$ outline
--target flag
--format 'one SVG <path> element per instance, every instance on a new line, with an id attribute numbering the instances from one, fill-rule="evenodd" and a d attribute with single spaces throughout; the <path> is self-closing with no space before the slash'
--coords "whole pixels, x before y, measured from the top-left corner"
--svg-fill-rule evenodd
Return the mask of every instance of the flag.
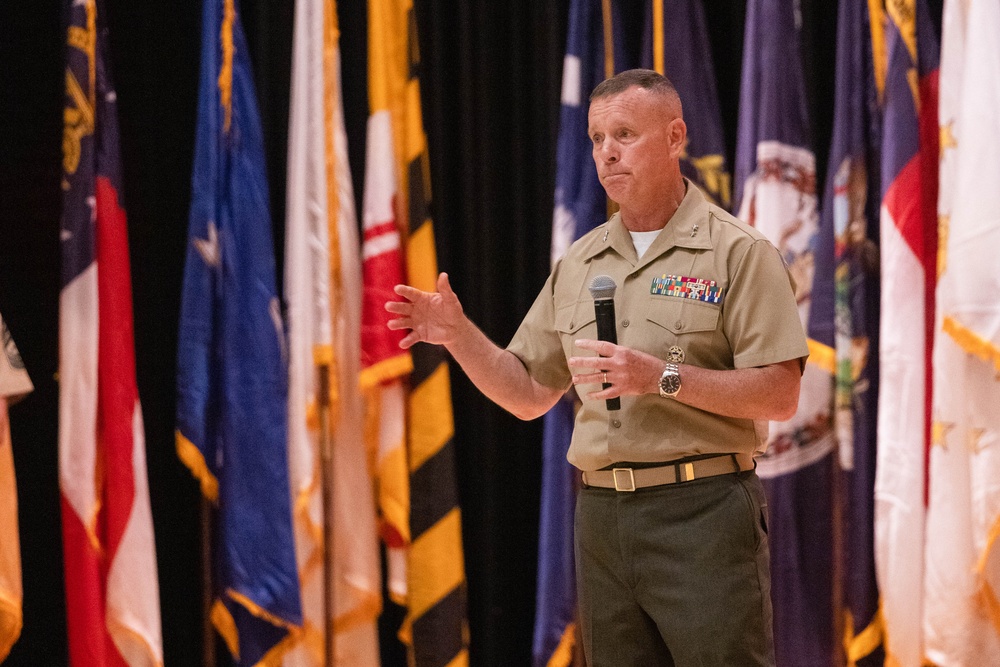
<path id="1" fill-rule="evenodd" d="M 815 159 L 810 139 L 801 50 L 801 18 L 794 0 L 752 0 L 747 8 L 736 164 L 736 195 L 740 218 L 764 233 L 776 245 L 795 281 L 800 318 L 809 338 L 810 355 L 804 371 L 796 416 L 785 422 L 771 422 L 767 450 L 758 460 L 758 472 L 763 480 L 769 503 L 769 535 L 776 658 L 781 665 L 811 665 L 828 663 L 833 653 L 832 513 L 833 381 L 835 359 L 833 333 L 833 249 L 831 225 L 820 228 L 817 209 Z"/>
<path id="2" fill-rule="evenodd" d="M 938 152 L 937 97 L 938 48 L 925 1 L 912 0 L 904 3 L 870 3 L 875 69 L 883 115 L 880 234 L 881 244 L 880 377 L 875 504 L 876 569 L 882 604 L 887 661 L 905 667 L 922 664 L 921 622 L 926 482 L 925 475 L 930 412 L 930 356 L 933 334 L 933 293 L 935 280 L 937 168 Z"/>
<path id="3" fill-rule="evenodd" d="M 588 132 L 589 94 L 600 82 L 623 69 L 626 62 L 622 21 L 617 4 L 603 3 L 598 0 L 573 0 L 570 7 L 566 54 L 564 58 L 559 131 L 557 142 L 556 186 L 551 247 L 552 265 L 556 265 L 571 243 L 607 219 L 607 200 L 595 169 Z M 576 595 L 573 520 L 579 473 L 566 459 L 573 427 L 577 398 L 575 392 L 568 392 L 543 418 L 542 478 L 535 622 L 532 654 L 534 667 L 562 667 L 573 663 L 576 647 Z M 609 42 L 612 46 L 611 53 L 605 51 Z"/>
<path id="4" fill-rule="evenodd" d="M 34 389 L 9 331 L 0 315 L 0 343 L 3 347 L 0 357 L 0 663 L 4 660 L 19 637 L 22 626 L 22 586 L 18 523 L 17 491 L 7 409 L 9 404 L 15 402 Z"/>
<path id="5" fill-rule="evenodd" d="M 406 460 L 409 473 L 409 549 L 406 562 L 406 601 L 408 612 L 399 634 L 408 647 L 410 664 L 419 667 L 468 665 L 468 630 L 466 616 L 466 590 L 456 478 L 449 372 L 442 348 L 421 344 L 412 348 L 412 370 L 406 402 Z M 386 275 L 386 293 L 371 289 L 367 266 L 376 251 L 396 244 L 393 227 L 401 234 L 408 283 L 419 289 L 435 291 L 437 271 L 433 230 L 429 214 L 430 188 L 426 140 L 421 116 L 417 30 L 412 0 L 369 0 L 369 91 L 371 115 L 368 122 L 363 254 L 366 263 L 365 310 L 379 308 L 378 328 L 385 329 L 384 302 L 396 298 Z M 398 342 L 401 332 L 396 332 L 384 349 L 399 354 Z M 364 322 L 363 339 L 368 337 L 370 319 Z"/>
<path id="6" fill-rule="evenodd" d="M 688 131 L 685 149 L 680 161 L 682 173 L 704 191 L 711 201 L 728 210 L 731 205 L 731 178 L 725 159 L 725 146 L 711 50 L 702 0 L 652 0 L 647 8 L 642 53 L 642 66 L 664 74 L 671 80 L 680 95 Z"/>
<path id="7" fill-rule="evenodd" d="M 328 603 L 333 607 L 335 665 L 369 667 L 380 664 L 376 621 L 381 608 L 381 578 L 373 487 L 363 435 L 364 407 L 359 387 L 360 356 L 361 264 L 353 190 L 348 163 L 341 91 L 339 37 L 335 3 L 330 0 L 298 0 L 295 14 L 289 142 L 285 277 L 289 346 L 289 459 L 297 559 L 303 609 L 303 634 L 283 660 L 286 667 L 317 667 L 325 664 Z M 326 572 L 324 529 L 325 512 L 331 515 L 332 570 Z M 321 436 L 325 428 L 333 465 L 324 459 Z M 324 482 L 332 486 L 333 502 L 324 506 Z M 326 578 L 332 579 L 333 600 L 324 600 Z M 329 428 L 320 412 L 325 397 L 329 404 Z M 330 389 L 327 397 L 320 396 L 324 386 Z"/>
<path id="8" fill-rule="evenodd" d="M 275 269 L 261 127 L 245 38 L 234 0 L 204 0 L 202 28 L 202 54 L 188 243 L 182 294 L 178 357 L 177 452 L 199 481 L 204 495 L 218 506 L 213 549 L 213 622 L 239 665 L 275 664 L 292 643 L 302 621 L 291 511 L 287 441 L 288 409 L 287 345 L 275 285 Z"/>
<path id="9" fill-rule="evenodd" d="M 61 493 L 69 655 L 71 665 L 163 665 L 155 546 L 146 471 L 144 428 L 135 375 L 131 285 L 126 216 L 119 195 L 121 184 L 115 89 L 110 73 L 104 17 L 96 1 L 72 2 L 67 38 L 66 99 L 63 146 L 62 286 L 60 300 L 59 480 Z"/>
<path id="10" fill-rule="evenodd" d="M 881 665 L 882 630 L 874 568 L 873 507 L 878 368 L 877 357 L 878 333 L 878 201 L 868 193 L 877 189 L 878 168 L 873 123 L 878 114 L 867 13 L 863 5 L 853 0 L 839 1 L 833 127 L 821 218 L 822 260 L 835 262 L 832 276 L 824 267 L 825 284 L 814 281 L 812 316 L 833 314 L 836 369 L 834 422 L 839 470 L 834 496 L 840 521 L 834 525 L 835 591 L 839 607 L 835 625 L 842 624 L 843 650 L 849 664 Z"/>
<path id="11" fill-rule="evenodd" d="M 1000 268 L 995 257 L 1000 244 L 1000 159 L 995 152 L 1000 140 L 1000 55 L 995 36 L 1000 28 L 1000 9 L 995 2 L 947 2 L 944 7 L 939 110 L 941 147 L 935 335 L 933 345 L 933 398 L 928 505 L 926 523 L 923 623 L 925 659 L 940 665 L 1000 665 L 1000 416 L 997 411 L 1000 400 Z"/>
<path id="12" fill-rule="evenodd" d="M 376 451 L 376 471 L 380 531 L 386 545 L 387 587 L 391 599 L 402 606 L 407 603 L 408 588 L 405 549 L 410 545 L 410 484 L 406 439 L 406 400 L 404 381 L 414 368 L 412 354 L 398 347 L 404 333 L 387 329 L 389 315 L 384 308 L 385 302 L 395 300 L 394 286 L 406 282 L 403 236 L 404 211 L 401 186 L 406 175 L 400 161 L 404 151 L 405 107 L 405 80 L 402 73 L 407 62 L 406 14 L 395 0 L 379 0 L 368 3 L 368 60 L 370 113 L 367 124 L 365 188 L 363 203 L 363 282 L 361 386 L 368 404 L 367 436 L 369 447 Z"/>

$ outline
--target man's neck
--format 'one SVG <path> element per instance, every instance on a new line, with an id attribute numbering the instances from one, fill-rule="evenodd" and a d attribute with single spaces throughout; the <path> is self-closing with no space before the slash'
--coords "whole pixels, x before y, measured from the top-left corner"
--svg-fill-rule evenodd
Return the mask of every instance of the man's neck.
<path id="1" fill-rule="evenodd" d="M 628 231 L 637 232 L 657 231 L 664 228 L 678 209 L 686 194 L 687 186 L 686 182 L 683 178 L 678 181 L 676 186 L 664 197 L 656 201 L 655 205 L 646 210 L 632 210 L 622 206 L 620 210 L 622 222 Z"/>

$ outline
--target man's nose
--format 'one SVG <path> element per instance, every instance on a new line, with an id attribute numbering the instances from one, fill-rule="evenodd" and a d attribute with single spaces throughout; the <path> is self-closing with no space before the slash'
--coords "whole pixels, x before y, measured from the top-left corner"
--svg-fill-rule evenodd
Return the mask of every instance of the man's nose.
<path id="1" fill-rule="evenodd" d="M 614 163 L 618 161 L 618 152 L 615 146 L 610 143 L 605 143 L 601 149 L 602 159 L 607 163 Z"/>

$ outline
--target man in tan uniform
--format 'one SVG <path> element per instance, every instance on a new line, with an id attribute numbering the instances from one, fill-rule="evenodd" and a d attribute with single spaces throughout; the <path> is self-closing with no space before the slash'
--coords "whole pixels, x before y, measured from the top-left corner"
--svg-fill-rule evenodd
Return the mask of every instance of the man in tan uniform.
<path id="1" fill-rule="evenodd" d="M 520 418 L 533 419 L 545 413 L 572 384 L 586 387 L 567 458 L 584 473 L 576 513 L 576 562 L 584 649 L 591 667 L 633 665 L 773 665 L 773 653 L 765 501 L 752 456 L 765 446 L 767 420 L 788 420 L 796 411 L 802 367 L 808 352 L 789 277 L 778 251 L 759 233 L 712 204 L 679 171 L 686 134 L 679 97 L 668 79 L 648 70 L 630 70 L 600 84 L 590 97 L 589 128 L 598 175 L 609 197 L 621 207 L 610 220 L 576 242 L 557 265 L 506 350 L 494 345 L 465 315 L 444 273 L 434 294 L 399 285 L 395 291 L 407 301 L 385 304 L 396 317 L 389 328 L 410 330 L 401 343 L 405 348 L 419 341 L 444 345 L 483 394 Z M 617 344 L 598 341 L 590 281 L 597 275 L 610 276 L 618 287 L 615 295 Z M 607 410 L 606 398 L 621 397 L 620 410 Z"/>

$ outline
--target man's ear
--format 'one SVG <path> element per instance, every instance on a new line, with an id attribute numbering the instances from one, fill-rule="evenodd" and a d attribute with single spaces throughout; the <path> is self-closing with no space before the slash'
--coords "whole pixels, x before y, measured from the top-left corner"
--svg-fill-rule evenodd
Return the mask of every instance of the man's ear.
<path id="1" fill-rule="evenodd" d="M 675 118 L 670 123 L 668 131 L 672 157 L 679 157 L 683 154 L 686 144 L 686 137 L 687 131 L 685 121 L 681 118 Z"/>

